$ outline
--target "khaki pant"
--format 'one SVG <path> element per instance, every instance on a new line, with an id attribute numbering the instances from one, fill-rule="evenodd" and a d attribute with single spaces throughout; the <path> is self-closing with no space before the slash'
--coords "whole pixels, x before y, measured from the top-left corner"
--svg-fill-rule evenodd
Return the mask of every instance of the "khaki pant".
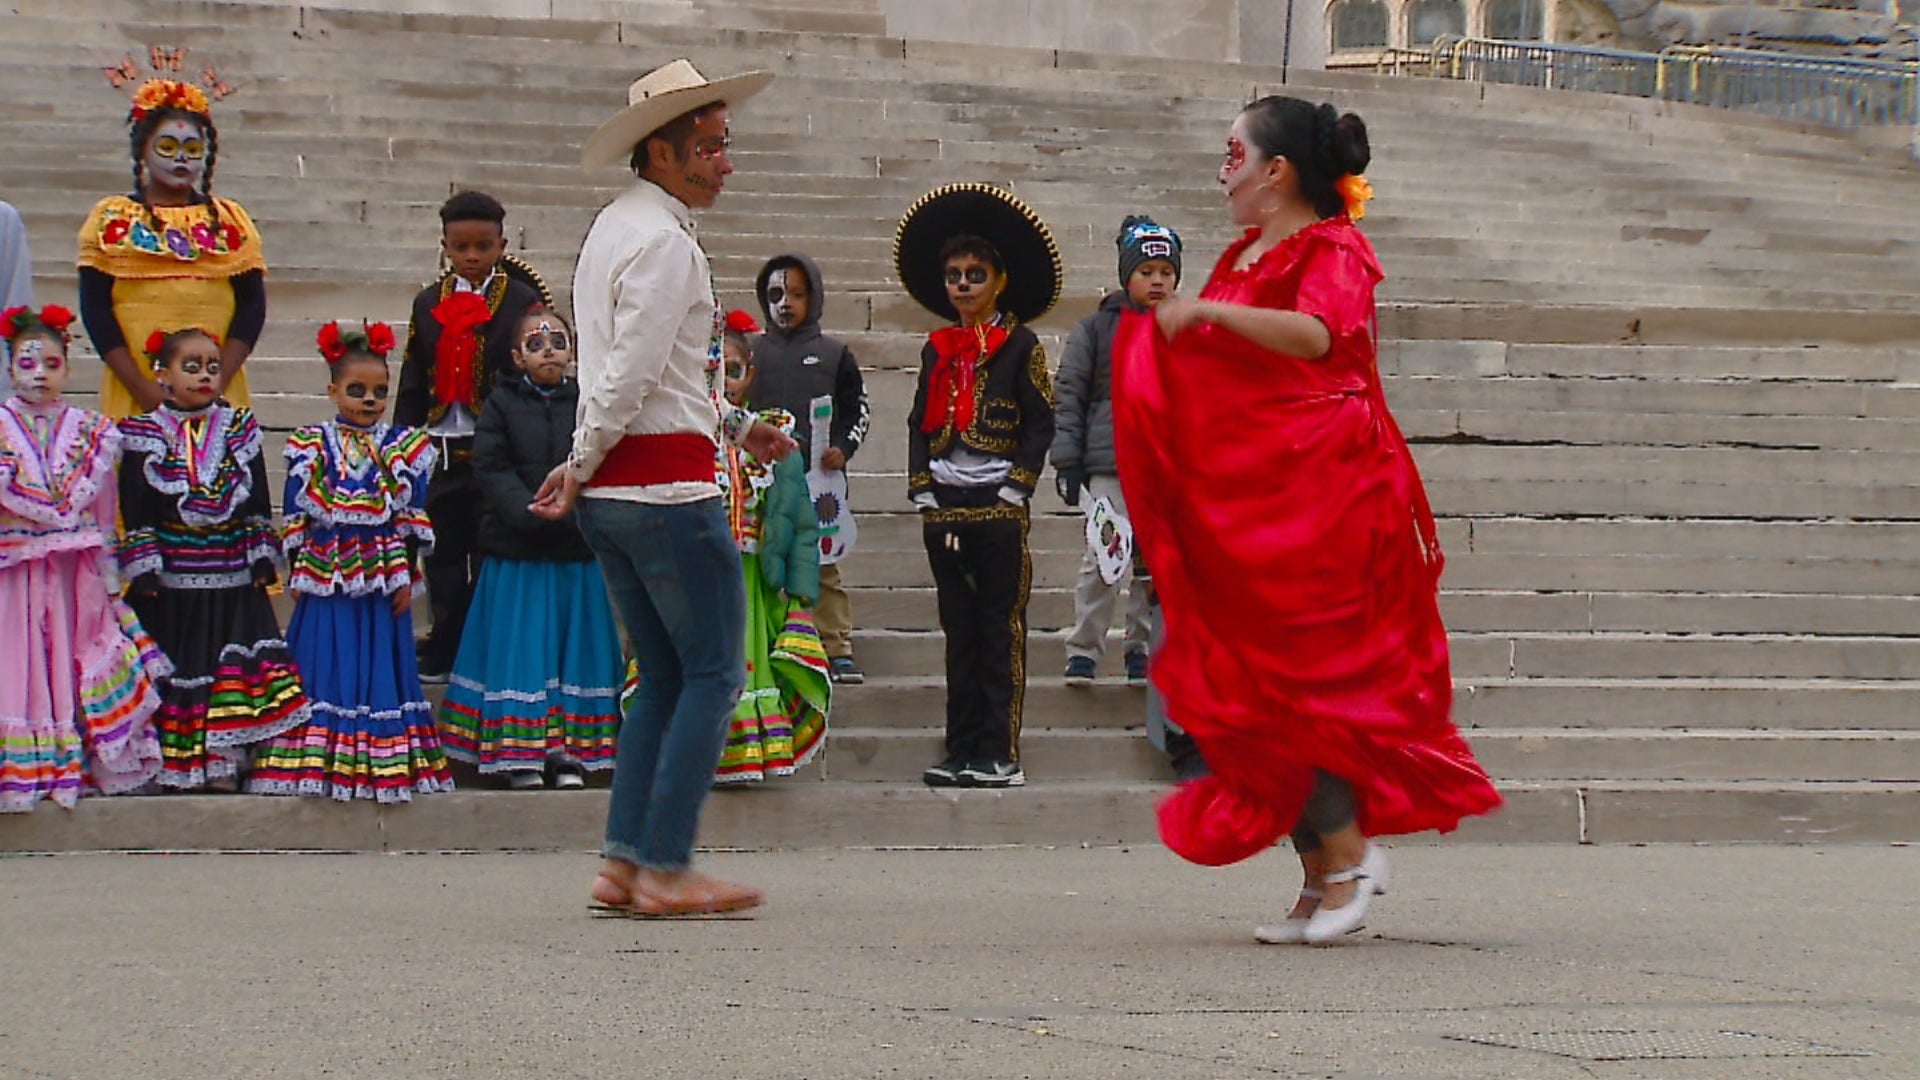
<path id="1" fill-rule="evenodd" d="M 850 598 L 843 585 L 838 563 L 820 566 L 820 596 L 814 610 L 815 624 L 828 657 L 851 657 L 853 652 L 851 638 L 853 621 Z"/>
<path id="2" fill-rule="evenodd" d="M 1098 662 L 1106 652 L 1108 631 L 1112 626 L 1116 602 L 1123 590 L 1128 593 L 1125 615 L 1125 649 L 1130 652 L 1147 650 L 1150 638 L 1149 611 L 1150 590 L 1138 582 L 1129 583 L 1128 577 L 1109 586 L 1100 575 L 1097 557 L 1089 547 L 1084 553 L 1075 593 L 1075 625 L 1067 640 L 1068 657 L 1088 657 Z M 1081 498 L 1081 509 L 1091 515 L 1094 503 L 1103 496 L 1109 499 L 1117 513 L 1126 517 L 1127 509 L 1118 478 L 1110 475 L 1088 476 Z"/>

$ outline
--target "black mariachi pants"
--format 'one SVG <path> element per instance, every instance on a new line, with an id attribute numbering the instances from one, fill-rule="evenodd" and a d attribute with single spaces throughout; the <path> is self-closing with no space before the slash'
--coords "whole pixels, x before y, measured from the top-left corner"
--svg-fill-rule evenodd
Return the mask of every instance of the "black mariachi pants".
<path id="1" fill-rule="evenodd" d="M 924 540 L 937 591 L 940 622 L 946 638 L 946 753 L 963 762 L 1017 761 L 1026 676 L 1027 607 L 1031 583 L 1028 509 L 1004 503 L 993 488 L 961 489 L 935 485 L 939 509 L 922 511 Z"/>
<path id="2" fill-rule="evenodd" d="M 455 659 L 482 561 L 478 543 L 482 500 L 471 466 L 472 439 L 434 440 L 446 457 L 430 479 L 426 510 L 435 535 L 434 547 L 423 560 L 433 622 L 422 648 L 422 661 L 440 671 L 450 670 Z"/>

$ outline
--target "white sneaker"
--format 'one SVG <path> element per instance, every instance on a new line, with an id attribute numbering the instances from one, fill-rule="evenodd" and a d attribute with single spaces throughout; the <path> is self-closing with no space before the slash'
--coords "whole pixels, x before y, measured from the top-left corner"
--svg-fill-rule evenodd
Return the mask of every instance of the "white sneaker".
<path id="1" fill-rule="evenodd" d="M 508 785 L 510 790 L 520 791 L 544 789 L 544 775 L 538 771 L 514 771 L 507 774 Z"/>
<path id="2" fill-rule="evenodd" d="M 571 768 L 562 768 L 555 772 L 554 787 L 558 790 L 572 790 L 583 789 L 586 785 L 585 777 L 581 772 Z"/>
<path id="3" fill-rule="evenodd" d="M 1255 941 L 1265 944 L 1299 944 L 1305 941 L 1305 930 L 1310 921 L 1310 917 L 1289 917 L 1278 923 L 1262 924 L 1255 928 Z M 1298 899 L 1317 902 L 1323 897 L 1319 889 L 1302 888 Z"/>

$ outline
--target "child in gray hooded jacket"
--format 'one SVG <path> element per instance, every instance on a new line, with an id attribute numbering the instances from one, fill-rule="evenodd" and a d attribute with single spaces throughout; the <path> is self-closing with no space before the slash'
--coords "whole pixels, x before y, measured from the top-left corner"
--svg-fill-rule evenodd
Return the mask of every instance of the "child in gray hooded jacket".
<path id="1" fill-rule="evenodd" d="M 803 461 L 811 461 L 811 403 L 825 395 L 834 401 L 827 448 L 822 451 L 821 469 L 844 471 L 868 434 L 870 422 L 869 404 L 860 368 L 850 348 L 819 328 L 825 305 L 822 277 L 815 263 L 804 254 L 787 253 L 767 261 L 756 278 L 756 293 L 766 319 L 765 330 L 750 356 L 754 374 L 750 405 L 755 409 L 784 409 L 799 421 L 795 434 Z M 851 604 L 836 563 L 822 565 L 815 623 L 829 658 L 831 679 L 836 683 L 857 684 L 865 680 L 853 657 Z"/>

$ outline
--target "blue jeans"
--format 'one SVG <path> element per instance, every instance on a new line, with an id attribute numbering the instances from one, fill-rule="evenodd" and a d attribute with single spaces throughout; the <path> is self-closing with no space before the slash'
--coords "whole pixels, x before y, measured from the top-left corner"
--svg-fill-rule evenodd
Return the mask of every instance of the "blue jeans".
<path id="1" fill-rule="evenodd" d="M 701 809 L 710 790 L 736 700 L 745 682 L 745 589 L 741 560 L 720 498 L 679 505 L 657 505 L 584 497 L 575 506 L 580 529 L 595 554 L 639 664 L 639 688 L 621 728 L 603 856 L 656 870 L 679 871 L 690 865 Z"/>

